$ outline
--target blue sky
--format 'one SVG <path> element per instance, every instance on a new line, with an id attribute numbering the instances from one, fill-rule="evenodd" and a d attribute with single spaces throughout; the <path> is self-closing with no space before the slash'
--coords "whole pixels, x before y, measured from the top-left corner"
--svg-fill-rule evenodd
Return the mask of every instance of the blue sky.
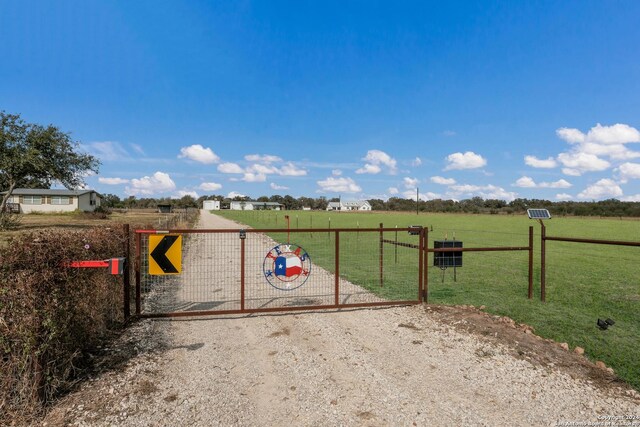
<path id="1" fill-rule="evenodd" d="M 254 2 L 170 1 L 22 1 L 0 3 L 0 108 L 30 122 L 56 124 L 103 161 L 99 175 L 87 177 L 87 185 L 103 193 L 147 197 L 218 194 L 320 196 L 348 199 L 414 196 L 417 186 L 423 198 L 543 198 L 553 200 L 597 200 L 611 198 L 640 201 L 640 3 L 636 1 L 478 2 L 266 1 Z"/>

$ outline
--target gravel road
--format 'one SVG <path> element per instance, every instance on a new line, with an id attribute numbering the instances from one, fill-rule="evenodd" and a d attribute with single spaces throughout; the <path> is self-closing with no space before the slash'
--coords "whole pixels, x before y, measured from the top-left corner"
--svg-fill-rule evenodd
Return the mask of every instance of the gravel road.
<path id="1" fill-rule="evenodd" d="M 606 387 L 564 366 L 539 362 L 540 358 L 518 357 L 518 341 L 513 338 L 500 342 L 460 330 L 428 306 L 401 307 L 273 315 L 232 316 L 170 320 L 143 320 L 131 327 L 112 351 L 132 354 L 116 369 L 110 369 L 88 382 L 57 405 L 45 420 L 45 425 L 118 426 L 184 426 L 245 425 L 250 426 L 311 425 L 417 426 L 462 425 L 512 426 L 523 425 L 555 425 L 559 422 L 606 421 L 603 416 L 636 416 L 636 423 L 640 423 L 640 400 L 624 385 Z M 200 225 L 207 228 L 238 227 L 233 223 L 203 211 Z M 566 352 L 568 366 L 581 356 Z M 557 345 L 540 340 L 542 352 Z M 536 341 L 524 332 L 517 331 L 522 337 Z"/>

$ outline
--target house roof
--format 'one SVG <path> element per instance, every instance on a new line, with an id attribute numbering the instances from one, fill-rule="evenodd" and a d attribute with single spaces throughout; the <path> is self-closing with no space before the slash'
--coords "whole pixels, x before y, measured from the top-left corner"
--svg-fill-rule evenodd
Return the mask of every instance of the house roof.
<path id="1" fill-rule="evenodd" d="M 284 206 L 283 204 L 275 202 L 269 202 L 251 201 L 248 201 L 244 202 L 245 203 L 254 205 L 271 206 Z M 242 203 L 242 202 L 235 202 L 238 203 Z"/>
<path id="2" fill-rule="evenodd" d="M 95 190 L 78 190 L 56 189 L 32 189 L 18 188 L 13 190 L 12 195 L 24 195 L 57 196 L 78 196 L 89 193 L 94 192 L 98 194 Z M 6 194 L 6 191 L 5 191 L 0 194 Z"/>

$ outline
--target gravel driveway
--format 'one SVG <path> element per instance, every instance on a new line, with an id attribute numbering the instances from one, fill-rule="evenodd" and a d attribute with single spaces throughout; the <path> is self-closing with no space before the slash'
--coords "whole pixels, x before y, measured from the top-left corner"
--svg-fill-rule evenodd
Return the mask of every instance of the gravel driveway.
<path id="1" fill-rule="evenodd" d="M 529 357 L 517 348 L 520 337 L 538 342 L 529 334 L 515 330 L 509 339 L 498 342 L 478 334 L 464 332 L 428 306 L 401 307 L 273 315 L 234 316 L 170 320 L 143 320 L 131 327 L 111 352 L 132 352 L 118 369 L 111 369 L 83 385 L 81 389 L 61 402 L 45 420 L 48 425 L 196 426 L 229 425 L 265 426 L 296 425 L 353 425 L 378 426 L 485 425 L 489 426 L 554 425 L 558 422 L 607 421 L 602 416 L 636 416 L 636 423 L 640 422 L 640 401 L 623 384 L 605 387 L 588 376 L 578 375 L 569 366 L 582 357 L 566 352 L 565 366 L 540 362 L 540 357 Z M 203 212 L 201 224 L 210 227 L 230 226 L 228 221 Z M 559 347 L 539 339 L 541 352 Z"/>

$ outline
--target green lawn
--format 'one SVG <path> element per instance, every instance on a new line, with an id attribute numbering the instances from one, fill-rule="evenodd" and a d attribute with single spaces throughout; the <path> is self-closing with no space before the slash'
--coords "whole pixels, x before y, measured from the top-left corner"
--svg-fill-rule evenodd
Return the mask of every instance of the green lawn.
<path id="1" fill-rule="evenodd" d="M 510 317 L 517 321 L 533 326 L 538 334 L 573 346 L 582 346 L 591 360 L 601 360 L 615 369 L 617 374 L 640 390 L 640 359 L 636 354 L 640 341 L 640 248 L 557 242 L 547 241 L 547 303 L 540 302 L 540 225 L 525 216 L 424 214 L 396 213 L 367 213 L 243 211 L 217 211 L 222 215 L 257 228 L 282 228 L 286 226 L 284 215 L 290 215 L 291 228 L 363 228 L 378 227 L 381 222 L 388 228 L 421 225 L 429 228 L 429 246 L 433 248 L 433 240 L 454 237 L 468 247 L 522 246 L 528 245 L 528 228 L 533 225 L 535 235 L 534 300 L 527 300 L 528 252 L 464 252 L 463 267 L 456 270 L 456 282 L 451 268 L 444 271 L 432 266 L 432 254 L 429 258 L 429 302 L 439 304 L 462 304 L 485 305 L 489 312 Z M 370 289 L 386 299 L 415 299 L 417 272 L 417 254 L 415 250 L 399 247 L 397 264 L 393 246 L 384 245 L 384 287 L 379 286 L 379 233 L 341 233 L 341 276 Z M 607 219 L 566 217 L 547 220 L 547 235 L 554 236 L 640 241 L 640 221 L 636 219 Z M 302 246 L 311 254 L 313 262 L 333 272 L 333 235 L 328 233 L 293 233 L 290 240 Z M 613 318 L 617 324 L 605 331 L 596 328 L 596 318 Z M 417 243 L 417 239 L 402 232 L 397 234 L 400 241 Z M 384 238 L 395 239 L 395 232 L 387 232 Z M 286 239 L 286 235 L 278 234 L 276 240 Z"/>

